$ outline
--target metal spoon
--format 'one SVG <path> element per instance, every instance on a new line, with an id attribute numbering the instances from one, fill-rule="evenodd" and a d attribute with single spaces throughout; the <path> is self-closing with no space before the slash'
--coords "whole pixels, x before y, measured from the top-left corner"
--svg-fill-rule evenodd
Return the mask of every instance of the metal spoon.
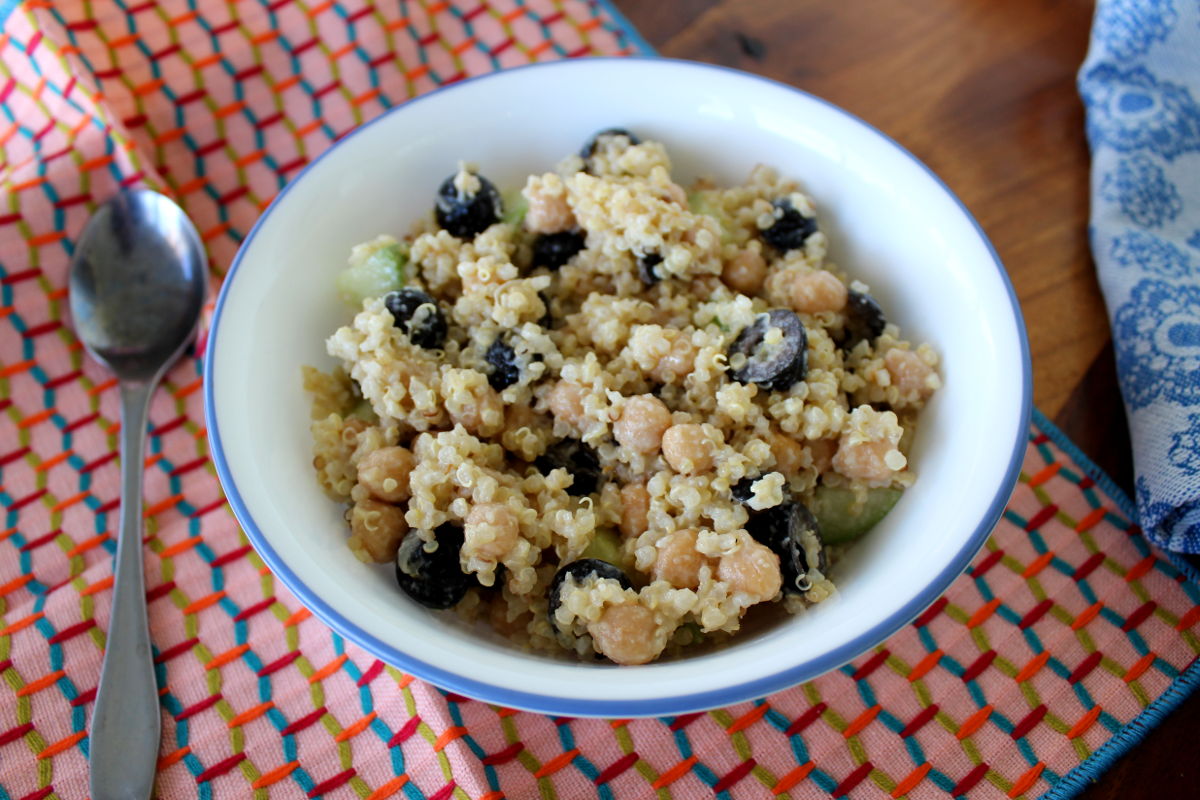
<path id="1" fill-rule="evenodd" d="M 205 297 L 207 267 L 200 239 L 184 212 L 167 197 L 149 190 L 124 191 L 100 207 L 85 228 L 71 263 L 69 283 L 70 306 L 76 332 L 92 357 L 112 371 L 119 380 L 121 407 L 121 504 L 111 619 L 90 731 L 90 794 L 93 800 L 148 800 L 153 790 L 161 728 L 158 693 L 149 637 L 142 558 L 142 489 L 144 446 L 149 401 L 160 378 L 192 339 Z"/>

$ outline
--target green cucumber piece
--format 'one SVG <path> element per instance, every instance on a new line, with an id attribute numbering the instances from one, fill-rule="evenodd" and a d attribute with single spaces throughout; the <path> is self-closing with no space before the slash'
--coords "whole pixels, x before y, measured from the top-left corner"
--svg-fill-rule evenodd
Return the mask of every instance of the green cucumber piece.
<path id="1" fill-rule="evenodd" d="M 360 398 L 353 408 L 345 416 L 358 418 L 370 424 L 376 424 L 380 421 L 370 402 L 364 398 Z"/>
<path id="2" fill-rule="evenodd" d="M 585 558 L 593 558 L 608 562 L 616 566 L 621 566 L 624 560 L 621 540 L 616 531 L 609 529 L 595 530 L 592 540 L 580 557 Z"/>
<path id="3" fill-rule="evenodd" d="M 818 521 L 824 544 L 842 544 L 858 539 L 870 530 L 889 513 L 902 494 L 903 490 L 887 487 L 868 490 L 865 502 L 857 507 L 855 491 L 846 488 L 821 485 L 815 489 L 809 508 Z"/>
<path id="4" fill-rule="evenodd" d="M 689 621 L 680 625 L 672 637 L 676 643 L 688 645 L 694 645 L 703 641 L 705 637 L 702 629 L 699 624 L 693 621 Z M 687 637 L 687 641 L 682 641 L 683 635 Z"/>
<path id="5" fill-rule="evenodd" d="M 355 309 L 361 308 L 364 299 L 381 296 L 401 288 L 405 281 L 405 267 L 408 261 L 407 248 L 391 237 L 381 236 L 374 240 L 356 246 L 352 251 L 348 266 L 337 275 L 337 289 L 344 302 Z"/>
<path id="6" fill-rule="evenodd" d="M 502 204 L 503 212 L 501 218 L 501 222 L 515 226 L 520 226 L 528 210 L 528 202 L 520 188 L 502 193 Z"/>
<path id="7" fill-rule="evenodd" d="M 720 234 L 722 244 L 733 242 L 733 237 L 728 231 L 726 225 L 727 221 L 722 210 L 711 202 L 705 191 L 695 191 L 688 193 L 687 197 L 689 210 L 693 213 L 707 215 L 716 221 Z"/>
<path id="8" fill-rule="evenodd" d="M 687 193 L 687 200 L 689 209 L 692 213 L 705 214 L 716 217 L 715 210 L 709 203 L 705 192 L 701 191 L 695 191 Z"/>

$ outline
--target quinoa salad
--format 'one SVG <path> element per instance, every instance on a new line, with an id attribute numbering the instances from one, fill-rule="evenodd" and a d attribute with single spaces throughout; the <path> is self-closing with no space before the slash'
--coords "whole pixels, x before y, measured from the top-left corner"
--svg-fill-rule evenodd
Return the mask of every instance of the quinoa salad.
<path id="1" fill-rule="evenodd" d="M 940 384 L 936 351 L 905 340 L 866 286 L 828 261 L 819 212 L 798 183 L 765 166 L 755 167 L 742 185 L 722 188 L 703 178 L 686 189 L 673 180 L 665 146 L 620 128 L 600 132 L 554 168 L 502 193 L 475 164 L 463 164 L 436 189 L 431 214 L 354 248 L 335 286 L 352 311 L 325 344 L 338 366 L 328 373 L 306 366 L 303 385 L 312 395 L 313 464 L 323 490 L 346 506 L 348 546 L 363 561 L 392 565 L 398 600 L 459 614 L 521 648 L 631 665 L 723 643 L 757 616 L 801 611 L 836 595 L 829 566 L 845 548 L 875 526 L 916 478 L 907 456 L 918 414 Z"/>

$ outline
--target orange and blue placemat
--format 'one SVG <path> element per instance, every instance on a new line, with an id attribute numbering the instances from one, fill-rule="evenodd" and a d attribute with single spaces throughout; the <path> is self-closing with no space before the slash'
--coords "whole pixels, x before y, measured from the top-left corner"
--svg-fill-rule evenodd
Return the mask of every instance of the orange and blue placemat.
<path id="1" fill-rule="evenodd" d="M 1039 415 L 1032 425 L 1020 484 L 986 548 L 953 587 L 908 627 L 852 663 L 800 687 L 730 708 L 664 719 L 598 720 L 554 718 L 496 707 L 441 691 L 383 664 L 330 632 L 276 582 L 237 527 L 209 462 L 200 397 L 202 344 L 170 373 L 152 404 L 145 514 L 148 593 L 164 719 L 158 786 L 161 798 L 352 798 L 467 799 L 768 797 L 931 798 L 1069 797 L 1132 745 L 1200 681 L 1200 587 L 1186 566 L 1149 547 L 1133 521 L 1130 500 Z M 202 230 L 217 284 L 254 219 L 287 181 L 344 132 L 415 95 L 481 72 L 537 61 L 646 51 L 649 47 L 608 4 L 579 0 L 373 2 L 369 0 L 0 0 L 0 584 L 0 800 L 82 799 L 87 794 L 87 729 L 107 628 L 118 495 L 116 391 L 112 380 L 88 360 L 64 320 L 67 268 L 74 242 L 92 209 L 121 186 L 145 183 L 177 198 Z"/>

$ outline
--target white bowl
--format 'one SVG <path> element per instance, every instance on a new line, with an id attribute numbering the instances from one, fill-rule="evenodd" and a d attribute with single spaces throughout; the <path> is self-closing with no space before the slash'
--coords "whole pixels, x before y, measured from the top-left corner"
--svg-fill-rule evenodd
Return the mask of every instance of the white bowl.
<path id="1" fill-rule="evenodd" d="M 314 162 L 277 197 L 245 240 L 220 293 L 207 347 L 205 383 L 209 437 L 218 473 L 237 518 L 270 568 L 302 602 L 336 631 L 386 662 L 445 688 L 497 704 L 562 715 L 623 717 L 673 714 L 731 704 L 785 688 L 842 665 L 888 637 L 939 596 L 974 556 L 997 521 L 1018 475 L 1030 411 L 1030 361 L 1018 303 L 995 252 L 970 214 L 929 169 L 880 132 L 825 101 L 776 82 L 718 67 L 669 60 L 624 58 L 565 61 L 490 74 L 420 97 L 357 129 Z M 385 232 L 404 234 L 413 219 L 429 211 L 437 184 L 463 159 L 473 161 L 501 188 L 517 185 L 528 173 L 545 171 L 598 130 L 616 125 L 666 143 L 681 184 L 705 173 L 724 183 L 740 182 L 759 161 L 799 179 L 816 202 L 822 227 L 831 237 L 831 259 L 864 282 L 911 341 L 930 341 L 940 353 L 945 386 L 924 410 L 910 461 L 920 477 L 887 518 L 837 568 L 840 596 L 800 615 L 735 639 L 723 650 L 637 667 L 563 661 L 514 649 L 500 637 L 465 626 L 451 613 L 426 611 L 400 593 L 389 569 L 361 564 L 347 548 L 342 509 L 319 490 L 311 464 L 308 397 L 301 387 L 301 365 L 330 365 L 323 339 L 349 317 L 332 284 L 352 245 Z"/>

